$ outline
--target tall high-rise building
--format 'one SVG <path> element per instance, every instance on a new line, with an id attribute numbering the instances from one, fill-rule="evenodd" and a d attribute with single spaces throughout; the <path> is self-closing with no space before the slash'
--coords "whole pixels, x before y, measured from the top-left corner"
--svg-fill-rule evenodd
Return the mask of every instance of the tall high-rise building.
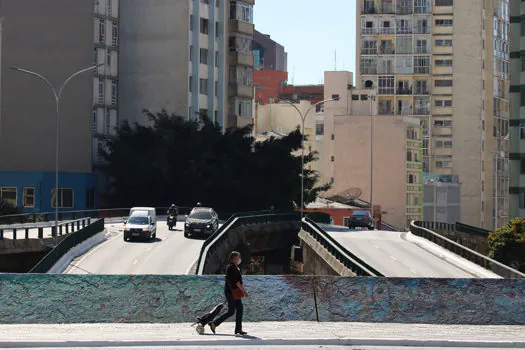
<path id="1" fill-rule="evenodd" d="M 378 96 L 378 113 L 382 115 L 408 115 L 420 118 L 424 139 L 424 172 L 440 175 L 458 175 L 461 183 L 461 220 L 465 223 L 490 229 L 505 224 L 508 219 L 508 148 L 507 142 L 509 111 L 509 0 L 359 0 L 357 11 L 357 50 L 357 86 L 376 88 Z"/>
<path id="2" fill-rule="evenodd" d="M 287 53 L 285 50 L 284 46 L 271 39 L 270 35 L 259 32 L 255 29 L 254 36 L 254 41 L 253 48 L 255 60 L 254 67 L 257 70 L 271 70 L 287 72 L 288 71 L 287 62 Z"/>
<path id="3" fill-rule="evenodd" d="M 145 108 L 154 112 L 164 109 L 193 120 L 205 116 L 226 128 L 253 123 L 252 106 L 253 90 L 252 81 L 253 55 L 251 49 L 253 37 L 253 10 L 254 0 L 235 1 L 215 0 L 188 0 L 184 1 L 162 0 L 127 0 L 120 3 L 121 24 L 120 33 L 120 83 L 119 99 L 122 119 L 132 122 L 147 123 L 142 112 Z"/>
<path id="4" fill-rule="evenodd" d="M 54 210 L 56 194 L 60 210 L 94 208 L 96 204 L 97 177 L 93 172 L 93 162 L 102 161 L 98 150 L 103 147 L 104 137 L 114 132 L 117 122 L 118 48 L 119 0 L 84 0 L 72 2 L 67 0 L 51 0 L 42 2 L 27 0 L 1 0 L 0 4 L 2 60 L 1 64 L 0 143 L 0 198 L 29 212 L 45 212 Z M 105 65 L 94 72 L 86 72 L 74 78 L 64 89 L 60 99 L 59 139 L 59 190 L 55 189 L 56 106 L 52 93 L 44 83 L 36 77 L 9 69 L 13 65 L 45 76 L 57 89 L 72 74 L 80 70 L 101 63 Z"/>
<path id="5" fill-rule="evenodd" d="M 525 217 L 525 85 L 524 81 L 525 63 L 525 56 L 522 52 L 525 48 L 525 19 L 521 19 L 525 16 L 525 2 L 518 0 L 510 0 L 510 21 L 511 25 L 510 38 L 511 75 L 510 98 L 510 206 L 510 218 Z"/>

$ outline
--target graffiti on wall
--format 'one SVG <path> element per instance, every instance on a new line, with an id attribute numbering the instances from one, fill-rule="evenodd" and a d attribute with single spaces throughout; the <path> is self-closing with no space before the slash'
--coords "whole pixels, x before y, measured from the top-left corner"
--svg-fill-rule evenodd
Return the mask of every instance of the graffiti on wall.
<path id="1" fill-rule="evenodd" d="M 296 320 L 315 321 L 318 315 L 320 321 L 380 322 L 471 324 L 525 324 L 525 280 L 427 279 L 369 278 L 319 276 L 314 278 L 306 276 L 245 276 L 245 285 L 251 296 L 245 302 L 245 321 L 287 321 Z M 171 323 L 190 322 L 216 304 L 225 301 L 223 276 L 154 276 L 54 275 L 50 274 L 34 275 L 0 275 L 0 322 L 5 324 L 34 323 Z"/>

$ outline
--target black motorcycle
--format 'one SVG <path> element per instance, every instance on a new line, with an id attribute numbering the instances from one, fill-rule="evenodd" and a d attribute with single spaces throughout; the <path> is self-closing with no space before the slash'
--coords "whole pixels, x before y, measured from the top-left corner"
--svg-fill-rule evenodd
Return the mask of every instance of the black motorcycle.
<path id="1" fill-rule="evenodd" d="M 173 212 L 168 211 L 168 213 L 167 224 L 170 231 L 176 226 L 177 222 L 177 217 L 178 211 L 176 210 Z"/>

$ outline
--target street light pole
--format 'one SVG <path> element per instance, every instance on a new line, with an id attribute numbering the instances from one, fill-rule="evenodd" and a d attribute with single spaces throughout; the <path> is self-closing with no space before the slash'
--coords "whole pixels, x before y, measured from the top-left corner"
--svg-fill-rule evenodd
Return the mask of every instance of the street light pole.
<path id="1" fill-rule="evenodd" d="M 374 140 L 373 108 L 373 101 L 375 101 L 375 95 L 369 94 L 370 106 L 370 207 L 371 213 L 373 218 L 375 218 L 373 198 L 373 173 L 374 153 L 374 144 L 373 140 Z"/>
<path id="2" fill-rule="evenodd" d="M 80 74 L 97 68 L 105 64 L 99 64 L 77 71 L 66 79 L 57 91 L 50 81 L 42 75 L 32 71 L 13 66 L 10 69 L 23 73 L 35 76 L 44 81 L 47 86 L 52 90 L 55 99 L 56 107 L 56 131 L 55 154 L 55 222 L 53 238 L 54 236 L 54 246 L 57 246 L 58 226 L 58 212 L 59 182 L 58 180 L 59 168 L 59 103 L 64 87 L 75 77 Z"/>
<path id="3" fill-rule="evenodd" d="M 301 201 L 300 205 L 301 209 L 301 221 L 304 216 L 304 141 L 305 137 L 304 132 L 305 126 L 305 122 L 309 112 L 317 106 L 325 103 L 339 100 L 339 96 L 336 97 L 318 102 L 314 104 L 308 109 L 304 115 L 295 104 L 290 101 L 286 100 L 281 100 L 281 101 L 290 105 L 295 108 L 297 112 L 298 112 L 302 122 L 301 127 L 301 133 L 302 137 L 301 144 Z"/>

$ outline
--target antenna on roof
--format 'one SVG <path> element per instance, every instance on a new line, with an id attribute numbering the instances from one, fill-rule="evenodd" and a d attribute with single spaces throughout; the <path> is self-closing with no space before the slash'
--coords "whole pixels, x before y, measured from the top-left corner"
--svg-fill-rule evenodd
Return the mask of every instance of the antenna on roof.
<path id="1" fill-rule="evenodd" d="M 334 70 L 337 71 L 337 51 L 335 48 L 334 57 Z"/>

